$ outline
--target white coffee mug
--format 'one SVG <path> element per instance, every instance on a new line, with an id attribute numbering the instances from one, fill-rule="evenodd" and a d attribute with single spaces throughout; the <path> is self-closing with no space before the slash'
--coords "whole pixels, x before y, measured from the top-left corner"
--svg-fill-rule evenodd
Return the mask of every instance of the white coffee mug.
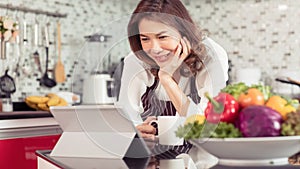
<path id="1" fill-rule="evenodd" d="M 184 162 L 184 160 L 179 158 L 180 159 L 166 159 L 160 160 L 159 165 L 159 169 L 184 169 L 186 168 Z"/>
<path id="2" fill-rule="evenodd" d="M 179 126 L 184 124 L 185 120 L 185 118 L 184 117 L 174 116 L 158 116 L 156 120 L 151 121 L 150 124 L 155 123 L 153 122 L 157 123 L 158 127 L 158 132 L 159 144 L 164 145 L 183 145 L 184 139 L 182 138 L 177 137 L 175 132 L 176 132 Z"/>

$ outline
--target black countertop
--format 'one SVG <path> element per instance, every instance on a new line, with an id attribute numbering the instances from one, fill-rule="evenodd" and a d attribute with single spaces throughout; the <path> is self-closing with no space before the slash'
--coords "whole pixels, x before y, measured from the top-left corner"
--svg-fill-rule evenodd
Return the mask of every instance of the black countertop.
<path id="1" fill-rule="evenodd" d="M 52 114 L 50 112 L 46 111 L 15 111 L 13 112 L 0 112 L 0 120 L 18 119 L 35 118 L 52 117 Z"/>
<path id="2" fill-rule="evenodd" d="M 46 111 L 36 110 L 31 108 L 27 106 L 25 102 L 14 102 L 13 105 L 13 112 L 0 112 L 0 120 L 18 119 L 34 118 L 51 117 L 52 117 L 52 114 L 50 112 Z"/>

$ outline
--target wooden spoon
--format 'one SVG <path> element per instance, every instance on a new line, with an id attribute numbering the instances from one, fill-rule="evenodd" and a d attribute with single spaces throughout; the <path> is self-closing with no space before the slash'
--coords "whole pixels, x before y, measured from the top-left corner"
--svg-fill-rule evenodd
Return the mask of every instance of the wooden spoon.
<path id="1" fill-rule="evenodd" d="M 66 78 L 65 73 L 64 66 L 61 60 L 61 39 L 60 24 L 61 23 L 57 22 L 57 36 L 58 52 L 58 60 L 55 66 L 55 80 L 57 83 L 61 83 L 65 82 Z"/>

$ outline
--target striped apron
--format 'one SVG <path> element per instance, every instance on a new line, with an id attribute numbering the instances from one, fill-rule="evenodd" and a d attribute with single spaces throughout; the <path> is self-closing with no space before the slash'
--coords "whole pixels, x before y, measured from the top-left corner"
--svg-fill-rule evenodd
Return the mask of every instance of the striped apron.
<path id="1" fill-rule="evenodd" d="M 176 110 L 171 101 L 159 100 L 156 95 L 155 93 L 155 89 L 157 88 L 159 81 L 160 80 L 156 79 L 155 80 L 152 86 L 148 87 L 147 86 L 146 92 L 142 95 L 141 100 L 143 105 L 144 111 L 141 115 L 142 119 L 144 120 L 149 116 L 175 116 L 176 114 Z M 188 143 L 189 142 L 184 141 L 184 144 L 179 146 L 157 145 L 152 149 L 152 152 L 155 157 L 159 159 L 172 159 L 176 157 L 178 155 L 182 153 L 188 153 L 191 148 L 192 148 L 192 144 Z M 195 84 L 195 77 L 191 77 L 191 92 L 188 96 L 192 98 L 192 99 L 195 103 L 199 103 L 201 98 L 198 96 L 197 91 Z"/>

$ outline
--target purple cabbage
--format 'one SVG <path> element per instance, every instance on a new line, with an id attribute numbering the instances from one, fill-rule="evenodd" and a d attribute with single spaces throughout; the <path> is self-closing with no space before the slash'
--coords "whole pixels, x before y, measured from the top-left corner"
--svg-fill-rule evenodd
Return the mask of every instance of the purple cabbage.
<path id="1" fill-rule="evenodd" d="M 238 118 L 236 122 L 236 127 L 239 128 L 241 132 L 244 137 L 260 137 L 279 136 L 280 134 L 281 128 L 281 124 L 283 121 L 282 116 L 276 111 L 268 107 L 264 106 L 248 106 L 240 111 Z"/>

